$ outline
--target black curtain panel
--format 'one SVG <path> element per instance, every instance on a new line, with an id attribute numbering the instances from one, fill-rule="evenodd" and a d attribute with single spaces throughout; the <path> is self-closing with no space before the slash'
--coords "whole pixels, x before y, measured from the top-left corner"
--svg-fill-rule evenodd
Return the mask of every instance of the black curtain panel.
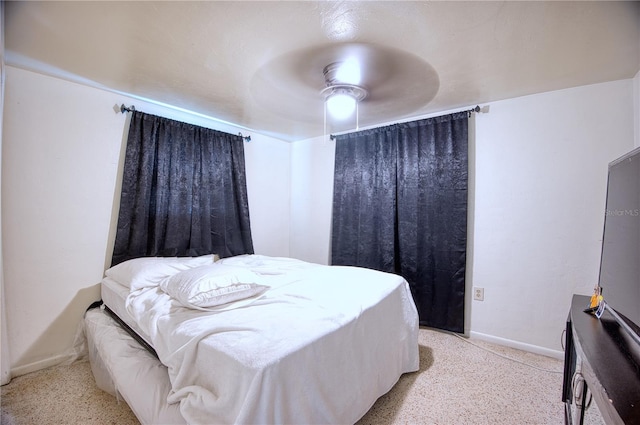
<path id="1" fill-rule="evenodd" d="M 468 111 L 454 114 L 336 136 L 336 143 L 332 232 L 332 264 L 366 267 L 402 275 L 409 283 L 419 315 L 421 325 L 459 332 L 464 332 L 464 305 L 467 221 L 468 140 Z"/>
<path id="2" fill-rule="evenodd" d="M 243 137 L 229 134 L 132 110 L 126 150 L 120 207 L 112 265 L 133 258 L 145 256 L 196 256 L 214 253 L 222 257 L 253 253 L 246 184 Z"/>

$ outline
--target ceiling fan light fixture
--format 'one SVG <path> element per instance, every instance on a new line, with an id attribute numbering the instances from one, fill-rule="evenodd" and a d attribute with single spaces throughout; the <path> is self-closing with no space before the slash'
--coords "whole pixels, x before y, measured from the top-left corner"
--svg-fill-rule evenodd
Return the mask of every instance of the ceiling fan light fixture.
<path id="1" fill-rule="evenodd" d="M 353 115 L 354 111 L 357 112 L 357 104 L 365 98 L 368 94 L 365 88 L 357 84 L 360 80 L 360 68 L 358 63 L 353 58 L 343 62 L 335 62 L 326 66 L 323 71 L 326 87 L 320 92 L 324 97 L 325 105 L 326 109 L 332 117 L 339 120 L 343 120 Z"/>
<path id="2" fill-rule="evenodd" d="M 367 92 L 363 87 L 349 84 L 337 84 L 328 86 L 321 92 L 325 97 L 325 105 L 329 113 L 336 119 L 345 119 L 352 115 L 357 108 L 357 104 L 367 96 Z"/>
<path id="3" fill-rule="evenodd" d="M 351 116 L 355 112 L 357 100 L 351 93 L 339 90 L 328 95 L 326 99 L 326 107 L 331 116 L 337 119 L 342 120 Z"/>

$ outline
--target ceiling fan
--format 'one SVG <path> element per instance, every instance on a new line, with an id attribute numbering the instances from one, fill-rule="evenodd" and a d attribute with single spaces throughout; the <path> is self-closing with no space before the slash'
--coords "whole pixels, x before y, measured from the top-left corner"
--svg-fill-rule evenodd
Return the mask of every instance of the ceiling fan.
<path id="1" fill-rule="evenodd" d="M 421 58 L 402 50 L 370 43 L 334 43 L 290 52 L 272 59 L 263 65 L 252 78 L 250 88 L 251 96 L 257 103 L 275 114 L 302 122 L 323 124 L 323 109 L 325 105 L 330 112 L 326 124 L 331 132 L 340 132 L 354 129 L 358 123 L 351 118 L 356 107 L 360 123 L 365 126 L 386 123 L 408 116 L 431 101 L 439 90 L 439 77 L 433 67 Z M 333 107 L 341 105 L 343 109 L 332 115 Z"/>

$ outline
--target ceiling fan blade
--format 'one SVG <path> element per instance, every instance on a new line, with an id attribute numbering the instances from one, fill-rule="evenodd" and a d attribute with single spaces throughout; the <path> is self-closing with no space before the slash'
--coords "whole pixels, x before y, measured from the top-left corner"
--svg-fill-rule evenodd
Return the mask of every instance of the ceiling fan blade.
<path id="1" fill-rule="evenodd" d="M 270 60 L 255 73 L 251 81 L 250 92 L 255 102 L 275 114 L 306 122 L 315 122 L 322 120 L 324 97 L 320 92 L 326 87 L 323 69 L 331 63 L 355 60 L 360 65 L 361 79 L 359 85 L 367 89 L 367 96 L 359 105 L 360 126 L 389 122 L 409 114 L 430 102 L 437 94 L 439 87 L 439 78 L 435 69 L 421 58 L 401 50 L 368 43 L 339 43 L 319 46 L 287 53 Z M 331 122 L 332 131 L 346 126 L 353 128 L 353 123 L 343 124 Z M 273 102 L 274 99 L 286 100 L 286 102 Z"/>

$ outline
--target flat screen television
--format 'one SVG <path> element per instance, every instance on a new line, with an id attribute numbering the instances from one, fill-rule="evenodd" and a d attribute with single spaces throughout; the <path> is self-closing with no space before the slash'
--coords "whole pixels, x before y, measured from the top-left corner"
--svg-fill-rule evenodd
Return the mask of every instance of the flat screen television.
<path id="1" fill-rule="evenodd" d="M 640 345 L 640 147 L 609 163 L 605 217 L 599 278 L 599 283 L 606 308 L 635 341 Z"/>

